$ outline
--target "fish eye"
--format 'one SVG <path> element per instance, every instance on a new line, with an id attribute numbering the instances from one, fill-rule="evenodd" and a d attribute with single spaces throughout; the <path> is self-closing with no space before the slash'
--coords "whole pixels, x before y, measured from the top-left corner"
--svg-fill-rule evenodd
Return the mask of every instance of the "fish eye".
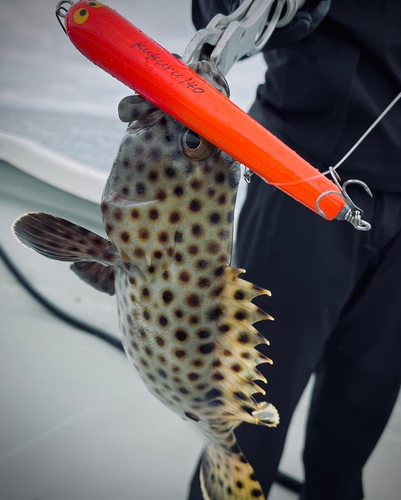
<path id="1" fill-rule="evenodd" d="M 83 8 L 81 9 L 77 9 L 74 13 L 73 17 L 75 22 L 80 25 L 86 22 L 89 16 L 88 10 Z"/>
<path id="2" fill-rule="evenodd" d="M 199 147 L 201 142 L 200 137 L 200 136 L 193 131 L 192 130 L 188 130 L 184 136 L 185 144 L 189 149 L 194 150 Z"/>
<path id="3" fill-rule="evenodd" d="M 182 135 L 182 147 L 185 154 L 187 156 L 194 159 L 199 160 L 205 159 L 211 155 L 215 148 L 215 146 L 200 136 L 195 132 L 189 129 Z"/>

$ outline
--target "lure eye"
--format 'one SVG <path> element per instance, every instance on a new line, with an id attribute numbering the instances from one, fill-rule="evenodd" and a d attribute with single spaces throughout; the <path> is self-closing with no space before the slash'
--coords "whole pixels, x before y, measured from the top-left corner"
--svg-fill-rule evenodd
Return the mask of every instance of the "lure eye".
<path id="1" fill-rule="evenodd" d="M 84 8 L 76 10 L 73 17 L 75 22 L 80 25 L 86 22 L 89 16 L 88 10 Z"/>
<path id="2" fill-rule="evenodd" d="M 185 154 L 187 156 L 194 159 L 199 160 L 205 159 L 211 155 L 215 148 L 215 146 L 198 135 L 198 134 L 191 130 L 187 130 L 182 137 L 182 147 Z"/>
<path id="3" fill-rule="evenodd" d="M 95 8 L 103 7 L 104 5 L 99 2 L 95 1 L 90 1 L 86 3 L 90 6 L 90 7 Z"/>

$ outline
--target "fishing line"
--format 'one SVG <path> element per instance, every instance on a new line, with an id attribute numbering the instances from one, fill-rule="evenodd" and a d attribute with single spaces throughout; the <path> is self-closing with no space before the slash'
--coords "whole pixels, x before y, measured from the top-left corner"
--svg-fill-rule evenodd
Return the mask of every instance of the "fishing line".
<path id="1" fill-rule="evenodd" d="M 340 160 L 336 164 L 332 169 L 332 170 L 336 171 L 337 169 L 353 152 L 376 126 L 384 117 L 398 101 L 401 97 L 401 91 L 391 102 L 378 117 L 370 126 L 358 140 Z M 286 183 L 274 183 L 268 182 L 268 184 L 277 187 L 282 186 L 295 185 L 314 180 L 332 173 L 328 169 L 326 172 L 320 173 L 315 176 L 297 181 L 294 181 Z"/>

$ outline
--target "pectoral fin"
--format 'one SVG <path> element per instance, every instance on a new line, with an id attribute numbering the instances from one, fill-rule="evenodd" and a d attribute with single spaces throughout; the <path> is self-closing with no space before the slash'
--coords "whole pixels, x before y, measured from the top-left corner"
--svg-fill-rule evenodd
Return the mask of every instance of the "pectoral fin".
<path id="1" fill-rule="evenodd" d="M 51 259 L 63 261 L 76 262 L 71 267 L 74 273 L 96 289 L 114 295 L 114 263 L 116 256 L 114 248 L 108 240 L 86 229 L 61 218 L 42 213 L 28 213 L 16 220 L 12 228 L 14 234 L 21 243 L 31 249 Z"/>
<path id="2" fill-rule="evenodd" d="M 79 278 L 99 291 L 113 295 L 115 294 L 114 273 L 114 266 L 105 266 L 96 262 L 76 262 L 69 267 Z"/>

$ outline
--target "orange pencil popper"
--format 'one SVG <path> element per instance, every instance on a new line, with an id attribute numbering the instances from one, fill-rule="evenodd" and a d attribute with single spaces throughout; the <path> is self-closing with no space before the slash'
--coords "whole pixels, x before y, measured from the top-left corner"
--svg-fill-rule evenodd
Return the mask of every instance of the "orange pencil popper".
<path id="1" fill-rule="evenodd" d="M 65 30 L 71 41 L 81 53 L 98 66 L 243 164 L 268 182 L 274 185 L 301 203 L 328 219 L 348 220 L 358 229 L 366 230 L 371 227 L 360 218 L 362 211 L 354 205 L 338 183 L 334 183 L 307 162 L 189 68 L 183 61 L 178 59 L 112 9 L 96 1 L 77 2 L 63 1 L 58 4 L 56 13 L 58 17 L 65 17 Z M 202 57 L 202 44 L 209 47 L 223 38 L 222 33 L 227 33 L 230 17 L 219 16 L 225 21 L 223 31 L 215 21 L 215 26 L 197 33 L 184 54 L 184 60 Z M 227 71 L 237 58 L 253 52 L 247 46 L 241 55 L 237 42 L 235 57 L 227 51 L 227 44 L 217 44 L 218 54 L 215 65 Z M 238 26 L 242 31 L 237 39 L 248 40 L 245 34 L 249 33 L 254 43 L 253 53 L 261 49 L 255 45 L 255 35 L 251 29 L 261 29 L 248 21 L 242 27 L 237 21 L 236 29 L 231 31 L 238 35 Z M 265 23 L 269 12 L 265 10 L 268 2 L 262 7 L 266 12 L 257 12 L 255 17 Z M 62 5 L 67 3 L 71 6 L 67 11 Z"/>

